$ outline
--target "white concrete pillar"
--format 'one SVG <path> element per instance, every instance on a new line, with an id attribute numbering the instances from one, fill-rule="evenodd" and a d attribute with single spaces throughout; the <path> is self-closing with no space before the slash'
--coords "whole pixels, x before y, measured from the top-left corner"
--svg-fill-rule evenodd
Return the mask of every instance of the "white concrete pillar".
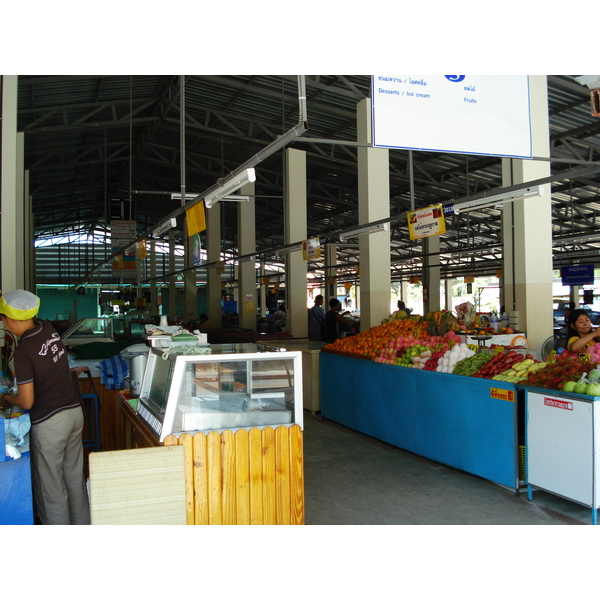
<path id="1" fill-rule="evenodd" d="M 266 302 L 267 292 L 267 287 L 269 286 L 262 281 L 265 277 L 265 264 L 263 260 L 260 263 L 260 315 L 262 318 L 266 317 L 267 311 Z"/>
<path id="2" fill-rule="evenodd" d="M 452 285 L 453 281 L 450 277 L 450 279 L 444 279 L 445 293 L 445 310 L 452 311 L 453 305 L 453 301 L 452 303 L 453 297 L 452 295 L 453 291 L 453 287 Z"/>
<path id="3" fill-rule="evenodd" d="M 580 305 L 580 286 L 570 286 L 569 301 L 575 303 L 575 308 L 578 309 Z"/>
<path id="4" fill-rule="evenodd" d="M 424 257 L 423 264 L 423 289 L 424 293 L 423 304 L 423 315 L 440 310 L 441 306 L 440 287 L 440 261 L 439 257 L 440 241 L 439 236 L 430 236 L 423 240 Z"/>
<path id="5" fill-rule="evenodd" d="M 169 278 L 169 300 L 168 313 L 170 321 L 176 321 L 178 316 L 177 313 L 177 299 L 176 278 L 175 274 Z M 168 237 L 169 243 L 169 272 L 172 273 L 176 270 L 175 257 L 175 247 L 174 230 L 170 229 Z"/>
<path id="6" fill-rule="evenodd" d="M 407 282 L 408 281 L 404 280 L 400 282 L 400 298 L 404 301 L 407 308 L 409 307 L 408 304 L 408 289 Z"/>
<path id="7" fill-rule="evenodd" d="M 207 270 L 207 289 L 208 315 L 209 321 L 213 327 L 220 328 L 222 324 L 221 291 L 221 274 L 216 264 L 212 264 Z M 216 263 L 221 261 L 221 220 L 220 222 L 221 208 L 220 203 L 216 203 L 212 208 L 206 210 L 206 219 L 207 259 L 208 263 Z"/>
<path id="8" fill-rule="evenodd" d="M 285 173 L 286 187 L 284 197 L 285 245 L 297 242 L 301 244 L 307 237 L 306 178 L 306 151 L 289 148 L 285 150 Z M 286 263 L 286 329 L 293 337 L 308 337 L 307 303 L 307 262 L 303 258 L 302 249 L 287 252 Z"/>
<path id="9" fill-rule="evenodd" d="M 238 309 L 240 327 L 255 330 L 257 325 L 257 304 L 256 263 L 255 256 L 242 260 L 239 264 L 239 290 Z M 238 237 L 239 243 L 238 254 L 242 256 L 253 253 L 256 248 L 255 203 L 255 183 L 248 183 L 240 189 L 239 195 L 249 196 L 249 201 L 238 203 Z"/>
<path id="10" fill-rule="evenodd" d="M 519 329 L 525 331 L 532 347 L 539 349 L 546 338 L 553 333 L 552 276 L 552 225 L 550 184 L 544 184 L 542 196 L 515 201 L 504 206 L 502 223 L 504 264 L 503 273 L 505 306 L 507 311 L 519 311 Z M 533 156 L 549 157 L 549 126 L 546 76 L 530 76 L 530 98 L 532 129 Z M 503 159 L 503 186 L 509 186 L 551 176 L 550 161 Z"/>
<path id="11" fill-rule="evenodd" d="M 383 319 L 389 316 L 391 284 L 390 233 L 385 231 L 359 236 L 360 271 L 360 292 L 361 330 L 366 330 L 372 326 L 380 324 Z M 389 168 L 389 149 L 380 148 L 358 147 L 358 206 L 359 225 L 390 217 Z M 371 100 L 367 98 L 357 104 L 357 142 L 368 143 L 372 142 L 371 115 Z"/>
<path id="12" fill-rule="evenodd" d="M 35 293 L 36 287 L 36 260 L 34 240 L 35 239 L 34 222 L 32 204 L 32 198 L 30 194 L 29 179 L 29 171 L 25 169 L 24 176 L 24 210 L 25 222 L 24 226 L 25 236 L 25 245 L 24 249 L 26 274 L 25 272 L 26 284 L 26 289 Z"/>
<path id="13" fill-rule="evenodd" d="M 16 166 L 16 179 L 17 187 L 15 200 L 16 204 L 16 212 L 15 235 L 16 241 L 14 251 L 14 259 L 16 263 L 17 288 L 22 289 L 27 289 L 29 281 L 25 256 L 26 245 L 28 242 L 28 233 L 25 229 L 27 221 L 26 222 L 25 181 L 24 156 L 24 133 L 17 131 Z M 29 291 L 35 292 L 35 288 Z"/>
<path id="14" fill-rule="evenodd" d="M 158 315 L 158 301 L 157 286 L 155 278 L 156 276 L 156 247 L 155 240 L 150 240 L 150 278 L 151 278 L 150 285 L 150 315 L 154 316 Z"/>
<path id="15" fill-rule="evenodd" d="M 186 270 L 184 273 L 184 322 L 194 321 L 198 317 L 197 310 L 197 303 L 198 293 L 196 284 L 197 278 L 197 272 L 194 266 L 194 257 L 193 238 L 190 238 L 188 231 L 187 214 L 183 223 L 184 238 L 184 263 Z"/>
<path id="16" fill-rule="evenodd" d="M 187 321 L 194 320 L 198 317 L 197 312 L 197 298 L 196 275 L 196 269 L 190 269 L 184 273 L 185 291 L 185 311 L 184 320 Z M 190 250 L 188 254 L 192 254 Z M 186 250 L 186 257 L 188 253 Z"/>
<path id="17" fill-rule="evenodd" d="M 324 275 L 325 283 L 324 287 L 325 291 L 324 296 L 324 303 L 323 307 L 326 312 L 329 308 L 329 302 L 331 298 L 337 297 L 337 244 L 327 244 L 325 248 Z"/>
<path id="18" fill-rule="evenodd" d="M 1 264 L 1 290 L 4 292 L 24 287 L 22 246 L 19 248 L 19 239 L 22 244 L 22 231 L 19 237 L 17 233 L 19 222 L 22 228 L 22 217 L 18 217 L 23 210 L 23 202 L 22 198 L 23 188 L 23 180 L 22 159 L 19 159 L 19 147 L 17 131 L 17 103 L 18 76 L 4 75 L 1 79 L 1 99 L 2 135 L 0 140 L 1 148 L 1 186 L 0 190 L 1 228 L 0 232 Z"/>

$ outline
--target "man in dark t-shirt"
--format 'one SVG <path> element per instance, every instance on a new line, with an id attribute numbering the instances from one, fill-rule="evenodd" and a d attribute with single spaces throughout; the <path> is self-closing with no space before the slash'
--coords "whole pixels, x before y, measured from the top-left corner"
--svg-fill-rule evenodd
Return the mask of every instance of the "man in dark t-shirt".
<path id="1" fill-rule="evenodd" d="M 83 468 L 83 450 L 82 441 L 83 413 L 79 399 L 71 378 L 66 350 L 59 336 L 50 323 L 34 318 L 39 309 L 39 298 L 26 290 L 17 290 L 0 296 L 0 316 L 6 329 L 19 338 L 14 358 L 15 380 L 19 389 L 16 395 L 5 393 L 0 399 L 2 404 L 8 403 L 30 411 L 31 424 L 30 443 L 32 474 L 32 486 L 36 512 L 42 524 L 90 524 L 89 506 Z"/>

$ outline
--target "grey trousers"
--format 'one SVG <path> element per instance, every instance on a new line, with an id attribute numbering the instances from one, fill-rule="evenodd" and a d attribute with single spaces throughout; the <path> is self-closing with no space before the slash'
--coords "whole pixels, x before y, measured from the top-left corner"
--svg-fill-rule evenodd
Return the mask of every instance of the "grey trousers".
<path id="1" fill-rule="evenodd" d="M 83 460 L 82 430 L 84 421 L 82 409 L 78 407 L 61 411 L 49 419 L 31 427 L 30 442 L 33 494 L 36 512 L 43 525 L 90 525 L 90 510 L 84 474 Z"/>

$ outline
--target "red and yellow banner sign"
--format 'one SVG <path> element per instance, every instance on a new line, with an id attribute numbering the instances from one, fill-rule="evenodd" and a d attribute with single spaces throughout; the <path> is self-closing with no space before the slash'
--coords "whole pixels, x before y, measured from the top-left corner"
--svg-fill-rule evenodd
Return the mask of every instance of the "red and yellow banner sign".
<path id="1" fill-rule="evenodd" d="M 302 243 L 303 260 L 316 259 L 321 258 L 321 251 L 320 238 L 310 238 L 306 240 Z"/>
<path id="2" fill-rule="evenodd" d="M 423 238 L 442 234 L 446 232 L 443 208 L 441 204 L 437 204 L 426 208 L 413 211 L 407 213 L 408 226 L 409 230 L 409 236 L 411 240 Z"/>

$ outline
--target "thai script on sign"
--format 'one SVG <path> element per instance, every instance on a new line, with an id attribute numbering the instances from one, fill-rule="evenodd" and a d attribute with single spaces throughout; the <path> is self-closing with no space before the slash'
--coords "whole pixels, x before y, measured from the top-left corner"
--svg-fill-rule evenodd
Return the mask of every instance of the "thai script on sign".
<path id="1" fill-rule="evenodd" d="M 500 388 L 490 388 L 490 397 L 496 399 L 503 400 L 511 402 L 514 402 L 514 391 Z"/>
<path id="2" fill-rule="evenodd" d="M 544 405 L 546 406 L 568 410 L 573 410 L 573 403 L 571 402 L 545 397 L 544 400 Z"/>

